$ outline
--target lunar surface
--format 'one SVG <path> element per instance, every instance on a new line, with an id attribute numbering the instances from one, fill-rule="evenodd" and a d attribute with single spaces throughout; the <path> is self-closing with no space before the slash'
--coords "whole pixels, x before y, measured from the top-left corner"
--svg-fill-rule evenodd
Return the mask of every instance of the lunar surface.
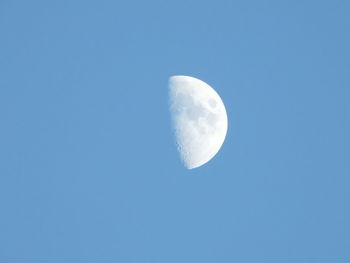
<path id="1" fill-rule="evenodd" d="M 179 152 L 182 160 L 186 168 L 190 169 L 198 167 L 206 163 L 215 156 L 220 149 L 225 139 L 228 123 L 225 107 L 220 97 L 213 88 L 204 82 L 193 77 L 185 76 L 172 76 L 169 80 L 170 109 L 173 127 Z"/>

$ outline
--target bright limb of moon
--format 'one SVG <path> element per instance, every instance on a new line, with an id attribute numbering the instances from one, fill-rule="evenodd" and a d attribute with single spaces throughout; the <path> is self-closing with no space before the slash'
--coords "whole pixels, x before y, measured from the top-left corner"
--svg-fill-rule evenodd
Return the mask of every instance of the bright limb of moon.
<path id="1" fill-rule="evenodd" d="M 178 149 L 182 160 L 185 166 L 189 169 L 198 167 L 206 163 L 215 156 L 220 149 L 225 139 L 227 131 L 228 123 L 227 115 L 225 107 L 220 97 L 213 88 L 201 80 L 188 76 L 172 76 L 169 80 L 170 111 Z"/>

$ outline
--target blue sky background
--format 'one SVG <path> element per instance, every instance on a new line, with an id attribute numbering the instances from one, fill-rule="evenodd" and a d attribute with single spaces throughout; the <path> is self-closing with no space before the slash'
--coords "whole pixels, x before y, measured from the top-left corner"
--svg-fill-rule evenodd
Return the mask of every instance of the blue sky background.
<path id="1" fill-rule="evenodd" d="M 76 262 L 227 263 L 271 263 L 350 262 L 350 103 L 350 34 L 349 1 L 253 1 L 31 1 L 1 0 L 0 8 L 0 263 Z M 206 81 L 216 89 L 225 103 L 229 118 L 229 131 L 222 149 L 209 163 L 195 170 L 186 170 L 181 164 L 174 145 L 168 109 L 167 86 L 168 77 L 176 74 L 190 75 Z"/>

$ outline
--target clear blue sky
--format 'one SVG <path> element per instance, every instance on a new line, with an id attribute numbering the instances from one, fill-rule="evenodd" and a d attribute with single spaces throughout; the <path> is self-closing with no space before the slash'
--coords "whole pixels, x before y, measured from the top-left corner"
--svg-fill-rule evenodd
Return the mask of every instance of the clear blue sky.
<path id="1" fill-rule="evenodd" d="M 159 263 L 311 263 L 346 263 L 350 262 L 350 40 L 350 1 L 319 1 L 106 1 L 31 1 L 1 0 L 0 8 L 0 262 L 7 263 L 97 263 Z M 214 159 L 198 169 L 186 170 L 181 164 L 174 145 L 167 102 L 167 82 L 169 76 L 178 74 L 194 76 L 212 85 L 222 97 L 228 111 L 229 131 L 222 149 Z"/>

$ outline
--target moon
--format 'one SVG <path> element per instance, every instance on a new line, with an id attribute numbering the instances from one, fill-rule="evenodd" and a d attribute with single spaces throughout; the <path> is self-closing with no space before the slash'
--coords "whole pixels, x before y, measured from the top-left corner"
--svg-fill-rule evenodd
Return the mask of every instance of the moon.
<path id="1" fill-rule="evenodd" d="M 170 109 L 171 117 L 178 150 L 183 163 L 187 169 L 191 169 L 196 168 L 206 163 L 214 157 L 220 149 L 225 139 L 228 125 L 228 120 L 226 110 L 223 102 L 215 90 L 206 83 L 196 78 L 188 76 L 172 76 L 169 80 L 169 87 Z"/>

